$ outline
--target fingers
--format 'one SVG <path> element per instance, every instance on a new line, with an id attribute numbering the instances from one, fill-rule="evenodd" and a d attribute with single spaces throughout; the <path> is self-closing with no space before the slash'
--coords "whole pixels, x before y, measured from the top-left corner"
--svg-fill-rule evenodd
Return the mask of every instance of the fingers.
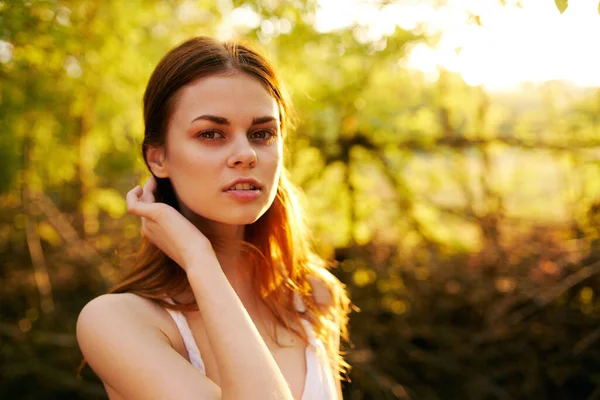
<path id="1" fill-rule="evenodd" d="M 151 175 L 147 180 L 143 188 L 143 193 L 140 199 L 144 202 L 149 203 L 153 203 L 155 200 L 154 194 L 156 190 L 157 184 L 156 180 L 155 180 L 154 176 Z"/>
<path id="2" fill-rule="evenodd" d="M 143 193 L 143 192 L 142 188 L 138 185 L 137 186 L 130 190 L 126 195 L 126 200 L 127 208 L 129 209 L 134 208 L 135 205 L 138 201 L 139 196 Z"/>
<path id="3" fill-rule="evenodd" d="M 134 215 L 147 218 L 151 217 L 152 205 L 151 203 L 146 203 L 140 200 L 140 199 L 144 192 L 142 188 L 138 185 L 127 193 L 126 197 L 126 201 L 128 212 Z"/>

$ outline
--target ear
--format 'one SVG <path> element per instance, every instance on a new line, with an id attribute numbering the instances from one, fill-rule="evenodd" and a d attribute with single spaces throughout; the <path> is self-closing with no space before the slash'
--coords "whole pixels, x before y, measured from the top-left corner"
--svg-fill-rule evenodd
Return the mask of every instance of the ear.
<path id="1" fill-rule="evenodd" d="M 163 178 L 168 178 L 168 173 L 165 152 L 164 147 L 154 146 L 150 146 L 146 152 L 146 159 L 149 166 L 152 172 L 156 177 Z"/>

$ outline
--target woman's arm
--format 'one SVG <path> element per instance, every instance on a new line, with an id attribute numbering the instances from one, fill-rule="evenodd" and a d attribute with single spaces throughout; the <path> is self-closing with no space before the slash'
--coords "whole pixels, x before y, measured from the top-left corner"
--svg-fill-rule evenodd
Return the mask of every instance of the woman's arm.
<path id="1" fill-rule="evenodd" d="M 103 382 L 111 387 L 122 397 L 129 400 L 144 399 L 202 400 L 235 399 L 292 399 L 291 391 L 272 356 L 242 304 L 223 273 L 210 268 L 198 269 L 189 274 L 190 283 L 198 299 L 198 303 L 208 337 L 218 365 L 221 384 L 220 388 L 197 370 L 173 348 L 166 334 L 162 331 L 158 307 L 146 299 L 130 294 L 112 294 L 100 296 L 86 305 L 80 313 L 77 323 L 77 341 L 88 363 Z M 205 263 L 210 261 L 212 257 L 206 257 Z"/>
<path id="2" fill-rule="evenodd" d="M 180 399 L 198 399 L 217 400 L 222 398 L 220 388 L 209 379 L 198 371 L 172 347 L 168 337 L 161 329 L 161 313 L 167 313 L 149 300 L 130 294 L 105 294 L 92 300 L 81 311 L 77 321 L 77 339 L 81 350 L 90 366 L 102 381 L 113 389 L 123 398 L 128 400 L 157 399 L 173 400 Z"/>
<path id="3" fill-rule="evenodd" d="M 207 252 L 203 252 L 186 263 L 188 279 L 195 296 L 207 335 L 218 366 L 223 399 L 292 399 L 292 395 L 286 381 L 242 303 L 219 266 L 216 257 Z"/>
<path id="4" fill-rule="evenodd" d="M 199 230 L 173 208 L 165 204 L 155 203 L 152 194 L 155 183 L 151 178 L 143 188 L 137 187 L 127 194 L 128 212 L 142 217 L 142 233 L 185 270 L 196 299 L 206 332 L 217 362 L 221 384 L 221 390 L 207 378 L 199 373 L 171 347 L 165 334 L 160 331 L 156 316 L 142 314 L 144 308 L 128 297 L 101 296 L 84 307 L 78 319 L 77 336 L 81 349 L 92 367 L 104 382 L 128 399 L 238 399 L 293 400 L 291 390 L 248 313 L 223 272 L 211 245 Z M 122 306 L 116 299 L 134 304 Z"/>

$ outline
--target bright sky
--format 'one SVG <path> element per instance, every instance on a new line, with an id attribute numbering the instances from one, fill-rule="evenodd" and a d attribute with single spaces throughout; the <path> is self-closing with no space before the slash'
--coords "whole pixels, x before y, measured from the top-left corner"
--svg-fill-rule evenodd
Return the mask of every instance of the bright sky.
<path id="1" fill-rule="evenodd" d="M 499 0 L 447 0 L 445 6 L 437 9 L 427 0 L 397 0 L 380 10 L 372 5 L 382 0 L 320 0 L 321 9 L 317 15 L 316 24 L 320 30 L 327 31 L 345 26 L 353 22 L 368 27 L 367 32 L 357 36 L 357 40 L 376 40 L 393 31 L 395 26 L 433 34 L 440 33 L 440 40 L 434 45 L 419 44 L 412 49 L 407 61 L 408 66 L 424 71 L 432 80 L 436 79 L 440 67 L 460 73 L 468 84 L 475 85 L 481 84 L 492 90 L 504 90 L 517 86 L 523 82 L 540 82 L 557 79 L 566 80 L 582 86 L 600 86 L 600 16 L 598 10 L 598 0 L 569 0 L 569 7 L 561 16 L 553 0 L 521 0 L 522 8 L 514 7 L 515 0 L 506 0 L 507 6 L 499 6 Z M 469 22 L 469 12 L 480 16 L 482 27 Z"/>

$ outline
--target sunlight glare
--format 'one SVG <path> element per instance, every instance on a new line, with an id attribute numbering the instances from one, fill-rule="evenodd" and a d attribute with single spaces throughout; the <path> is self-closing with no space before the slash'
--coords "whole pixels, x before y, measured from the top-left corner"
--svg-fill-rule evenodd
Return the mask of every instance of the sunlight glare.
<path id="1" fill-rule="evenodd" d="M 414 31 L 424 26 L 427 34 L 440 34 L 440 40 L 430 45 L 421 44 L 414 46 L 403 64 L 432 76 L 440 68 L 459 73 L 469 85 L 482 85 L 492 90 L 510 89 L 527 82 L 541 82 L 553 80 L 565 80 L 581 86 L 600 86 L 600 57 L 595 56 L 596 39 L 600 37 L 600 19 L 597 0 L 573 0 L 569 2 L 569 8 L 561 15 L 551 0 L 522 0 L 522 8 L 515 7 L 515 1 L 506 0 L 507 6 L 501 6 L 498 0 L 448 0 L 445 6 L 435 9 L 431 2 L 393 3 L 378 8 L 377 2 L 353 0 L 321 0 L 316 19 L 317 29 L 324 32 L 340 29 L 355 24 L 368 28 L 367 39 L 374 41 L 392 33 L 395 26 Z M 474 24 L 468 15 L 480 16 L 481 26 Z"/>

